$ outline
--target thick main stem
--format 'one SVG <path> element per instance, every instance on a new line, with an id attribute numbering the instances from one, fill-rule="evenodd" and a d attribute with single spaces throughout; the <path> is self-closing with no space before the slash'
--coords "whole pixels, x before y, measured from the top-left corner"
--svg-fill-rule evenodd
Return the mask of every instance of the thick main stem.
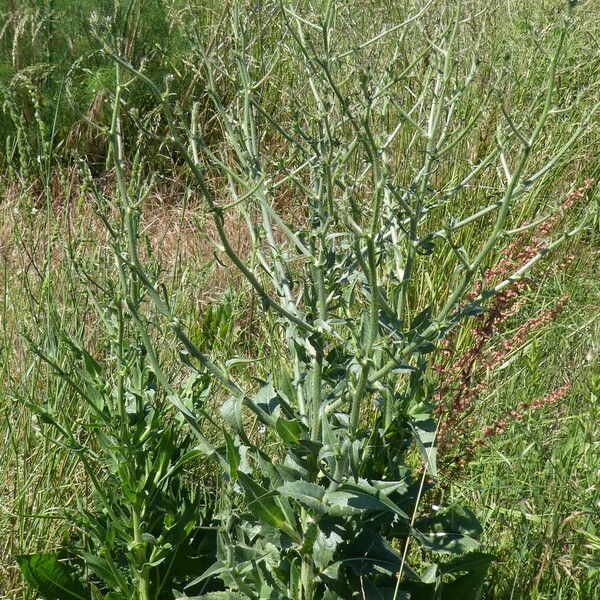
<path id="1" fill-rule="evenodd" d="M 302 560 L 301 571 L 301 591 L 299 600 L 312 600 L 314 595 L 314 578 L 315 580 L 314 566 L 311 555 L 304 555 Z"/>
<path id="2" fill-rule="evenodd" d="M 138 590 L 139 600 L 151 600 L 149 573 L 146 563 L 145 541 L 142 538 L 142 532 L 140 514 L 137 506 L 133 511 L 134 548 L 137 560 L 137 566 Z"/>

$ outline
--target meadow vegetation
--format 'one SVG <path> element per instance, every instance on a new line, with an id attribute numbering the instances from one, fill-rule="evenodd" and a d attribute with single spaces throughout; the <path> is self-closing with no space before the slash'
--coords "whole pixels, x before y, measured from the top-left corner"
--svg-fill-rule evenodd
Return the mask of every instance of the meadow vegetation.
<path id="1" fill-rule="evenodd" d="M 1 224 L 0 481 L 0 597 L 5 598 L 144 600 L 170 598 L 243 599 L 597 599 L 600 595 L 599 214 L 600 10 L 592 0 L 387 2 L 347 0 L 148 0 L 2 1 L 0 7 Z"/>

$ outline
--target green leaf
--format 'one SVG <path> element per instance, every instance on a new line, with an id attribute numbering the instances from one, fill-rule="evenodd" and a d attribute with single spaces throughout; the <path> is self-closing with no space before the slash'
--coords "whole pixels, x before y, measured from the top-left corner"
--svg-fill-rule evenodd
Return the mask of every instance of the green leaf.
<path id="1" fill-rule="evenodd" d="M 423 310 L 416 315 L 410 324 L 409 331 L 415 331 L 420 329 L 424 329 L 431 323 L 432 307 L 428 306 Z"/>
<path id="2" fill-rule="evenodd" d="M 255 518 L 280 530 L 296 541 L 300 542 L 300 536 L 295 530 L 293 524 L 288 522 L 284 511 L 277 498 L 278 494 L 276 490 L 269 491 L 254 481 L 253 478 L 242 472 L 238 472 L 238 480 L 244 491 L 247 501 L 249 510 Z"/>
<path id="3" fill-rule="evenodd" d="M 327 505 L 322 502 L 325 491 L 322 487 L 317 484 L 303 481 L 297 481 L 295 482 L 289 482 L 278 488 L 278 491 L 282 496 L 295 499 L 317 515 L 324 515 L 328 510 Z"/>
<path id="4" fill-rule="evenodd" d="M 439 565 L 436 563 L 430 566 L 421 577 L 421 581 L 426 584 L 435 584 L 438 579 L 439 575 Z"/>
<path id="5" fill-rule="evenodd" d="M 85 368 L 85 370 L 89 373 L 91 377 L 98 379 L 102 377 L 102 366 L 96 360 L 82 345 L 80 348 Z"/>
<path id="6" fill-rule="evenodd" d="M 281 439 L 288 444 L 299 444 L 302 439 L 307 436 L 307 428 L 299 421 L 289 420 L 281 418 L 278 418 L 275 424 L 275 428 Z"/>
<path id="7" fill-rule="evenodd" d="M 430 233 L 423 238 L 419 240 L 416 249 L 418 253 L 425 256 L 433 254 L 435 247 L 434 238 L 435 234 Z"/>
<path id="8" fill-rule="evenodd" d="M 363 581 L 364 596 L 370 600 L 410 600 L 411 596 L 408 592 L 401 590 L 396 591 L 395 587 L 377 587 L 369 578 L 364 578 Z"/>
<path id="9" fill-rule="evenodd" d="M 480 552 L 470 552 L 462 556 L 460 556 L 448 562 L 439 565 L 440 570 L 445 574 L 455 573 L 467 571 L 469 572 L 478 571 L 487 571 L 492 562 L 496 561 L 496 557 L 492 554 Z"/>
<path id="10" fill-rule="evenodd" d="M 367 347 L 370 339 L 372 339 L 371 325 L 371 321 L 369 312 L 364 311 L 361 316 L 360 340 L 363 347 Z M 372 357 L 368 356 L 367 359 L 369 359 Z"/>
<path id="11" fill-rule="evenodd" d="M 221 415 L 226 423 L 246 441 L 246 437 L 243 425 L 242 412 L 242 398 L 232 396 L 227 400 L 225 401 L 221 407 Z"/>
<path id="12" fill-rule="evenodd" d="M 272 381 L 268 381 L 259 391 L 254 397 L 246 401 L 247 406 L 252 409 L 261 421 L 266 425 L 271 427 L 275 427 L 276 421 L 280 414 L 281 410 L 280 403 L 280 399 L 276 391 L 273 386 Z"/>
<path id="13" fill-rule="evenodd" d="M 487 569 L 483 570 L 479 570 L 468 573 L 458 578 L 451 582 L 442 585 L 441 596 L 444 600 L 476 600 L 480 597 L 480 593 L 487 573 Z"/>
<path id="14" fill-rule="evenodd" d="M 463 553 L 475 550 L 480 546 L 478 540 L 482 532 L 481 526 L 475 515 L 470 510 L 460 507 L 454 507 L 440 512 L 435 515 L 418 520 L 414 525 L 413 533 L 422 545 L 436 552 L 443 553 Z"/>
<path id="15" fill-rule="evenodd" d="M 40 553 L 28 555 L 20 555 L 15 558 L 26 580 L 45 600 L 89 600 L 89 594 L 66 563 L 59 561 L 57 554 L 53 553 Z"/>
<path id="16" fill-rule="evenodd" d="M 78 375 L 82 382 L 83 382 L 87 398 L 94 406 L 99 413 L 104 409 L 104 397 L 98 389 L 96 384 L 96 380 L 92 378 L 92 377 L 88 371 L 81 369 L 75 369 Z"/>
<path id="17" fill-rule="evenodd" d="M 398 572 L 401 562 L 401 557 L 381 535 L 372 531 L 366 530 L 359 534 L 345 550 L 342 555 L 342 562 L 352 568 L 358 575 L 363 576 L 368 574 L 375 570 L 389 574 L 394 574 Z"/>
<path id="18" fill-rule="evenodd" d="M 408 520 L 408 515 L 401 509 L 382 492 L 364 481 L 358 483 L 351 483 L 347 482 L 341 485 L 334 491 L 326 493 L 323 500 L 333 508 L 333 512 L 337 512 L 342 515 L 347 514 L 357 514 L 368 511 L 391 512 Z"/>
<path id="19" fill-rule="evenodd" d="M 238 473 L 238 469 L 241 463 L 241 455 L 238 447 L 235 443 L 233 439 L 225 429 L 223 429 L 223 434 L 225 439 L 226 451 L 226 457 L 229 468 L 229 477 L 236 478 Z"/>
<path id="20" fill-rule="evenodd" d="M 279 390 L 281 395 L 286 399 L 289 404 L 295 405 L 296 401 L 296 390 L 292 381 L 290 372 L 284 364 L 279 364 Z"/>
<path id="21" fill-rule="evenodd" d="M 334 560 L 335 554 L 342 542 L 342 538 L 337 532 L 320 530 L 314 543 L 312 554 L 315 565 L 320 570 L 326 569 Z"/>
<path id="22" fill-rule="evenodd" d="M 249 600 L 247 596 L 238 592 L 226 591 L 221 591 L 217 592 L 212 592 L 199 596 L 190 597 L 186 596 L 180 596 L 179 598 L 182 600 Z"/>
<path id="23" fill-rule="evenodd" d="M 435 420 L 425 415 L 420 415 L 409 423 L 420 454 L 425 464 L 428 473 L 433 477 L 437 477 L 437 467 L 436 463 L 437 449 L 435 443 L 437 425 Z"/>
<path id="24" fill-rule="evenodd" d="M 188 462 L 198 459 L 200 457 L 206 456 L 202 448 L 198 447 L 194 447 L 193 449 L 187 450 L 167 472 L 163 476 L 159 482 L 159 485 L 168 479 L 179 473 Z"/>
<path id="25" fill-rule="evenodd" d="M 90 570 L 103 580 L 104 583 L 118 591 L 127 591 L 129 586 L 126 579 L 111 559 L 84 553 L 82 557 Z"/>
<path id="26" fill-rule="evenodd" d="M 258 468 L 264 480 L 268 480 L 270 488 L 273 489 L 277 488 L 282 485 L 287 481 L 293 481 L 297 480 L 296 474 L 291 472 L 289 467 L 287 467 L 281 463 L 273 461 L 271 456 L 259 449 L 253 449 Z"/>

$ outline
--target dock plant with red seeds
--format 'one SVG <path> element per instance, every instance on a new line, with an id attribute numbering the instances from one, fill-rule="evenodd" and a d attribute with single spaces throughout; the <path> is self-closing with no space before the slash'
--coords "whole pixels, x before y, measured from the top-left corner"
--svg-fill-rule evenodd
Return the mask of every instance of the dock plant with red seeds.
<path id="1" fill-rule="evenodd" d="M 529 278 L 521 277 L 508 285 L 493 297 L 481 314 L 476 316 L 467 347 L 456 348 L 457 331 L 440 344 L 440 359 L 431 366 L 438 375 L 439 381 L 436 392 L 436 414 L 440 420 L 438 431 L 438 450 L 442 461 L 453 462 L 456 455 L 463 466 L 473 454 L 472 440 L 481 445 L 472 415 L 483 392 L 490 387 L 494 372 L 509 359 L 510 355 L 522 348 L 533 335 L 553 322 L 568 302 L 568 296 L 559 297 L 552 307 L 546 309 L 522 322 L 507 338 L 503 336 L 504 330 L 514 322 L 527 303 L 526 291 L 534 284 Z M 491 287 L 504 280 L 546 249 L 550 241 L 575 205 L 584 198 L 594 184 L 593 179 L 587 179 L 567 195 L 560 208 L 535 227 L 520 234 L 507 246 L 497 264 L 487 270 L 482 281 L 477 281 L 468 296 L 471 300 L 478 297 L 483 289 Z M 511 419 L 523 420 L 525 404 L 521 403 L 519 407 L 483 430 L 484 437 L 503 432 Z M 542 400 L 532 401 L 531 406 L 535 408 L 552 403 L 567 393 L 569 386 L 565 385 Z M 561 265 L 548 265 L 546 275 L 554 268 L 565 268 Z"/>

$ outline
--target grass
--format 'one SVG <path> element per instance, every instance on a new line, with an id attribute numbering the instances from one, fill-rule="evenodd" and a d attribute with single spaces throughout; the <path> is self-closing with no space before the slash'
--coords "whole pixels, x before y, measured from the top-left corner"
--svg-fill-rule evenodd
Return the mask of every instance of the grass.
<path id="1" fill-rule="evenodd" d="M 501 334 L 508 338 L 517 327 L 567 295 L 566 308 L 512 353 L 474 405 L 471 424 L 459 432 L 456 449 L 473 446 L 484 428 L 506 418 L 505 430 L 487 439 L 459 469 L 441 473 L 443 502 L 456 501 L 472 508 L 484 525 L 484 548 L 498 555 L 483 592 L 486 599 L 595 599 L 600 597 L 599 533 L 600 413 L 600 365 L 598 355 L 600 293 L 598 216 L 580 236 L 549 255 L 544 267 L 534 269 L 523 307 Z M 31 598 L 13 559 L 15 554 L 54 549 L 69 530 L 70 517 L 77 506 L 87 506 L 91 496 L 89 482 L 74 455 L 57 444 L 15 397 L 46 398 L 50 409 L 69 421 L 82 441 L 88 436 L 86 409 L 72 391 L 29 353 L 23 334 L 29 335 L 67 369 L 72 363 L 62 331 L 76 333 L 111 372 L 116 364 L 109 338 L 99 325 L 89 284 L 80 276 L 84 268 L 99 286 L 108 286 L 118 275 L 107 234 L 91 207 L 83 179 L 74 165 L 83 155 L 98 172 L 109 163 L 106 147 L 99 143 L 99 158 L 75 141 L 84 121 L 59 104 L 53 112 L 42 81 L 20 65 L 23 77 L 29 77 L 42 110 L 32 117 L 30 100 L 22 103 L 25 128 L 8 108 L 3 114 L 16 144 L 2 156 L 6 176 L 2 188 L 0 247 L 2 282 L 0 378 L 0 596 L 13 600 Z M 143 258 L 159 272 L 177 314 L 190 326 L 190 337 L 204 351 L 223 361 L 233 355 L 256 359 L 240 377 L 264 376 L 282 349 L 277 326 L 264 315 L 248 286 L 206 239 L 215 234 L 196 187 L 167 147 L 154 141 L 147 144 L 148 168 L 158 178 L 143 211 L 143 231 L 149 242 Z M 464 96 L 459 110 L 468 117 L 479 104 L 483 90 L 505 69 L 511 84 L 503 93 L 512 111 L 524 110 L 543 88 L 548 37 L 563 5 L 558 2 L 525 7 L 508 1 L 495 9 L 479 1 L 465 4 L 470 15 L 485 7 L 479 89 Z M 582 121 L 597 92 L 600 57 L 595 42 L 600 24 L 598 8 L 589 0 L 578 7 L 576 27 L 559 70 L 559 106 L 579 98 L 573 109 L 553 115 L 533 162 L 541 166 Z M 524 198 L 510 217 L 515 228 L 558 207 L 571 187 L 598 175 L 598 127 L 594 121 L 585 135 Z M 264 27 L 264 53 L 281 53 L 265 98 L 283 124 L 292 120 L 287 89 L 296 90 L 302 109 L 301 76 L 290 42 L 274 46 L 281 24 L 275 19 Z M 457 261 L 447 247 L 440 259 L 427 261 L 418 272 L 409 311 L 414 314 L 448 290 Z M 192 81 L 201 89 L 194 67 L 181 61 L 181 46 L 186 48 L 185 6 L 173 2 L 173 11 L 160 15 L 160 26 L 178 27 L 176 55 L 152 62 L 155 75 L 178 66 L 175 93 L 182 97 Z M 387 5 L 375 2 L 369 9 L 348 3 L 343 14 L 350 47 L 359 28 L 368 37 L 394 16 Z M 453 157 L 436 175 L 440 180 L 493 145 L 493 135 L 485 122 L 478 132 L 478 143 L 457 144 Z M 467 215 L 494 199 L 499 180 L 493 172 L 478 187 L 468 189 L 451 208 L 456 216 Z M 158 325 L 150 330 L 161 351 L 162 366 L 176 382 L 185 377 L 173 339 Z M 507 417 L 519 404 L 547 396 L 566 382 L 572 387 L 562 401 L 530 411 L 522 420 Z M 600 202 L 596 186 L 561 224 L 561 231 L 577 225 L 586 211 L 596 212 Z M 244 256 L 253 247 L 242 230 L 243 217 L 233 211 L 224 226 Z M 302 196 L 293 191 L 279 200 L 288 219 L 303 222 Z M 459 242 L 467 248 L 477 248 L 490 232 L 490 224 L 464 229 Z M 152 97 L 141 93 L 127 99 L 145 115 L 158 113 Z M 119 202 L 113 172 L 97 177 L 111 205 Z M 14 63 L 8 75 L 0 69 L 9 109 L 15 99 Z M 210 113 L 204 116 L 214 148 L 226 155 L 220 131 L 209 130 L 216 119 Z M 49 150 L 48 163 L 25 162 L 39 150 L 40 138 Z M 217 392 L 208 400 L 207 411 L 215 416 L 224 396 Z M 420 150 L 409 146 L 410 136 L 398 141 L 407 161 Z M 217 32 L 220 12 L 203 18 L 208 31 Z M 372 55 L 375 66 L 388 60 L 389 45 L 383 44 L 381 53 Z M 275 165 L 282 140 L 273 134 L 271 160 Z M 218 174 L 209 172 L 210 184 L 223 189 Z M 226 29 L 214 34 L 226 47 L 229 37 Z M 424 73 L 416 73 L 414 85 L 418 92 Z M 88 59 L 89 48 L 71 57 Z M 437 25 L 433 10 L 425 27 Z M 576 258 L 566 267 L 559 266 L 572 254 Z M 48 79 L 50 94 L 60 84 Z M 177 107 L 184 115 L 191 105 L 183 103 Z M 97 66 L 98 72 L 112 69 L 103 62 Z M 406 56 L 419 50 L 407 43 Z M 500 117 L 490 111 L 490 126 Z M 189 476 L 208 474 L 200 467 Z M 156 117 L 161 135 L 166 126 Z M 142 43 L 138 52 L 152 52 Z M 100 124 L 109 113 L 95 117 Z M 499 251 L 490 264 L 502 258 Z"/>

